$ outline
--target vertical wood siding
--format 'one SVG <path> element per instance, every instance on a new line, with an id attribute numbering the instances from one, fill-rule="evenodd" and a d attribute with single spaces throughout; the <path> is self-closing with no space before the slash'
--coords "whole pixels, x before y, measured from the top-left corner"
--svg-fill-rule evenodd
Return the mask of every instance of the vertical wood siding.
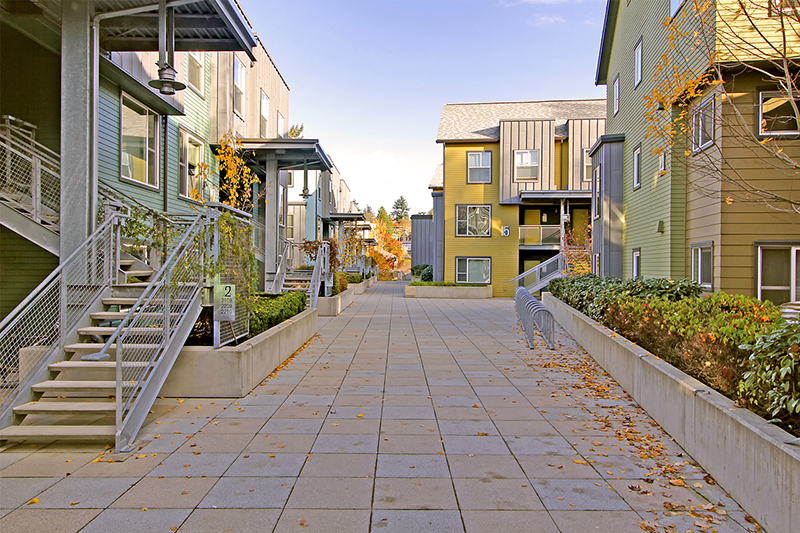
<path id="1" fill-rule="evenodd" d="M 529 121 L 500 121 L 500 189 L 499 196 L 501 204 L 514 203 L 519 203 L 519 192 L 526 190 L 538 190 L 545 191 L 558 190 L 555 173 L 555 155 L 554 151 L 555 137 L 555 120 L 531 120 Z M 539 179 L 535 181 L 514 181 L 514 150 L 539 150 Z"/>
<path id="2" fill-rule="evenodd" d="M 565 186 L 561 189 L 591 191 L 591 180 L 583 181 L 584 160 L 583 151 L 592 147 L 599 137 L 605 133 L 605 119 L 571 119 L 568 123 L 568 136 L 569 144 L 568 148 L 569 160 L 568 173 Z"/>

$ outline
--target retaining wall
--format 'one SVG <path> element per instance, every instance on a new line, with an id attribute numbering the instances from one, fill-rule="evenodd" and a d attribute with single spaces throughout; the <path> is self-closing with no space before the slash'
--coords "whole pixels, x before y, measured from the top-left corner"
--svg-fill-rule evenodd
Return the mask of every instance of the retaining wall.
<path id="1" fill-rule="evenodd" d="M 480 286 L 468 286 L 464 287 L 456 286 L 443 286 L 409 285 L 405 287 L 405 297 L 414 298 L 437 298 L 460 299 L 481 299 L 492 298 L 492 285 Z"/>

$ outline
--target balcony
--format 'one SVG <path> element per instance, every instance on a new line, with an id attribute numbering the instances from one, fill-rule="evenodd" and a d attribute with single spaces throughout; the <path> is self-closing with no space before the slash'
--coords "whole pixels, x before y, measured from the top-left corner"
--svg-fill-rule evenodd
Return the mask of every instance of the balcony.
<path id="1" fill-rule="evenodd" d="M 561 235 L 561 230 L 559 225 L 523 225 L 519 227 L 519 243 L 520 247 L 527 247 L 529 246 L 549 249 L 556 248 L 560 245 Z"/>

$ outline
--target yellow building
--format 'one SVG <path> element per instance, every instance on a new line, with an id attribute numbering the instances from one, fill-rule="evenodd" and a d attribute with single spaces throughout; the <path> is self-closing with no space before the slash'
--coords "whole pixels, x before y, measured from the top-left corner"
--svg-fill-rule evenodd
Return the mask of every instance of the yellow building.
<path id="1" fill-rule="evenodd" d="M 439 245 L 434 255 L 434 280 L 461 283 L 484 283 L 493 285 L 493 296 L 513 297 L 515 284 L 509 280 L 559 253 L 566 234 L 574 227 L 581 236 L 590 218 L 591 202 L 591 161 L 587 151 L 605 131 L 605 100 L 564 100 L 557 101 L 451 104 L 444 105 L 437 140 L 443 147 L 443 163 L 440 180 L 437 173 L 431 185 L 434 197 L 434 225 Z"/>

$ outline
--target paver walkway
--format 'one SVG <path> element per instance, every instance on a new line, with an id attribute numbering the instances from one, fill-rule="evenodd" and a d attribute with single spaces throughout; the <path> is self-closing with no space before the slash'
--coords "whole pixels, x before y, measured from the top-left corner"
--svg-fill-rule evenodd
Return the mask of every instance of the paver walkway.
<path id="1" fill-rule="evenodd" d="M 109 462 L 95 445 L 12 446 L 0 454 L 0 532 L 287 532 L 529 532 L 554 533 L 677 531 L 740 533 L 757 528 L 746 521 L 744 512 L 703 471 L 561 330 L 556 351 L 526 348 L 511 300 L 420 300 L 402 298 L 403 283 L 378 283 L 337 318 L 321 319 L 321 332 L 286 366 L 242 400 L 160 400 L 140 436 L 148 444 L 124 461 Z"/>

